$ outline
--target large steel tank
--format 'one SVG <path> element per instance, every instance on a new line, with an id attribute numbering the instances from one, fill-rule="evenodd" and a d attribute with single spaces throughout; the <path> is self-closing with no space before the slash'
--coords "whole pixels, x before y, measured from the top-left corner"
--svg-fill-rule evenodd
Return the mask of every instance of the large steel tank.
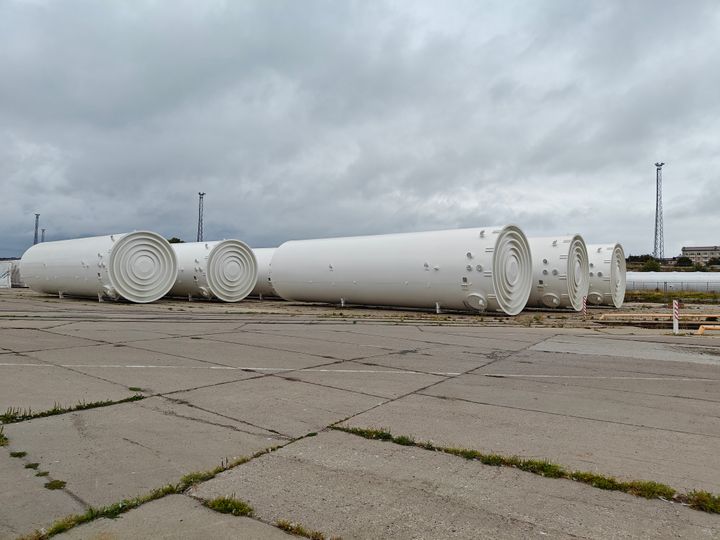
<path id="1" fill-rule="evenodd" d="M 583 297 L 587 295 L 589 284 L 589 268 L 588 255 L 585 243 L 582 237 L 578 234 L 570 236 L 548 237 L 532 237 L 528 239 L 532 251 L 533 267 L 533 286 L 528 302 L 528 307 L 554 308 L 570 308 L 580 312 L 582 308 Z"/>
<path id="2" fill-rule="evenodd" d="M 620 308 L 624 301 L 626 286 L 626 264 L 624 251 L 620 243 L 614 244 L 592 244 L 587 246 L 590 263 L 589 273 L 590 279 L 590 285 L 588 295 L 588 302 L 595 305 L 607 305 Z"/>
<path id="3" fill-rule="evenodd" d="M 266 297 L 276 297 L 278 295 L 273 286 L 271 275 L 271 264 L 273 256 L 277 248 L 254 248 L 253 251 L 256 257 L 258 270 L 256 283 L 251 293 L 253 296 Z"/>
<path id="4" fill-rule="evenodd" d="M 29 248 L 22 257 L 20 267 L 22 279 L 33 290 L 49 294 L 68 295 L 116 299 L 120 298 L 137 303 L 152 302 L 166 295 L 176 280 L 177 272 L 177 260 L 171 245 L 160 235 L 147 231 L 136 232 L 40 243 Z"/>
<path id="5" fill-rule="evenodd" d="M 532 263 L 530 249 L 525 234 L 515 225 L 464 229 L 285 242 L 278 248 L 272 258 L 272 285 L 279 295 L 286 300 L 395 306 L 431 309 L 494 310 L 513 315 L 521 312 L 527 301 L 532 282 Z"/>
<path id="6" fill-rule="evenodd" d="M 257 275 L 257 261 L 250 246 L 239 240 L 230 239 L 221 241 L 182 243 L 171 244 L 178 261 L 178 277 L 169 294 L 174 296 L 199 297 L 209 299 L 215 298 L 227 302 L 237 302 L 248 296 L 256 283 Z"/>

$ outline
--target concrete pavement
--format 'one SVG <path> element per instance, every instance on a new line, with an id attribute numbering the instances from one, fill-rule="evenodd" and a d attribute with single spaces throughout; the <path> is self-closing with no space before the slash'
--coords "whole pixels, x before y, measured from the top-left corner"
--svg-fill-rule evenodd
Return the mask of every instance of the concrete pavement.
<path id="1" fill-rule="evenodd" d="M 672 337 L 663 332 L 583 325 L 573 313 L 530 329 L 524 319 L 457 316 L 381 310 L 356 310 L 251 301 L 234 304 L 163 301 L 148 306 L 50 298 L 28 291 L 0 291 L 0 413 L 9 408 L 39 411 L 93 401 L 117 401 L 139 393 L 141 400 L 3 425 L 9 444 L 0 450 L 0 468 L 7 481 L 0 506 L 0 538 L 12 538 L 49 525 L 63 515 L 139 496 L 193 472 L 204 471 L 270 447 L 281 447 L 182 493 L 146 504 L 116 520 L 99 520 L 72 530 L 69 538 L 193 537 L 207 534 L 267 538 L 286 535 L 272 525 L 280 518 L 344 538 L 468 537 L 518 538 L 542 536 L 605 538 L 686 536 L 703 538 L 720 535 L 720 518 L 667 502 L 646 500 L 510 469 L 500 469 L 425 450 L 364 439 L 328 429 L 333 424 L 384 429 L 437 444 L 553 461 L 567 467 L 619 477 L 664 482 L 678 489 L 720 492 L 720 337 Z M 233 494 L 254 506 L 255 518 L 237 518 L 215 513 L 191 499 Z M 66 481 L 65 488 L 51 492 L 43 487 L 48 478 Z M 36 477 L 31 462 L 49 476 Z M 28 452 L 23 458 L 12 458 L 9 452 Z"/>

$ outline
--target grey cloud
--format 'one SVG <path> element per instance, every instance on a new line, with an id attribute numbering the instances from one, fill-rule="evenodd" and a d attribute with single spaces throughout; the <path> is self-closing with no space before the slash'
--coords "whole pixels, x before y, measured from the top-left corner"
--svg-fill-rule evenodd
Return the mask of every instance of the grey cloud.
<path id="1" fill-rule="evenodd" d="M 239 237 L 256 245 L 275 245 L 287 239 L 517 222 L 532 234 L 581 231 L 590 242 L 623 240 L 629 252 L 648 252 L 652 245 L 654 160 L 666 160 L 666 252 L 675 253 L 686 238 L 717 244 L 718 216 L 702 187 L 718 182 L 714 119 L 720 111 L 714 96 L 720 77 L 714 68 L 719 10 L 713 2 L 577 2 L 568 0 L 548 2 L 369 3 L 365 2 L 146 2 L 107 4 L 88 1 L 33 3 L 8 1 L 0 5 L 0 73 L 0 184 L 4 210 L 0 216 L 0 256 L 20 254 L 32 237 L 32 212 L 40 211 L 50 239 L 146 228 L 191 240 L 195 235 L 197 191 L 206 191 L 206 237 Z"/>

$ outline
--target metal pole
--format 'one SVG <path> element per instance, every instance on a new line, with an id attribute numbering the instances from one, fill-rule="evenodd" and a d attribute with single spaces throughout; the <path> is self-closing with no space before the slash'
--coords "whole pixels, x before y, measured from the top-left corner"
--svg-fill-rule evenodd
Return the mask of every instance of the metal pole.
<path id="1" fill-rule="evenodd" d="M 204 195 L 207 194 L 203 192 L 199 192 L 198 219 L 197 237 L 196 241 L 201 242 L 203 241 L 204 232 L 203 230 L 204 224 L 203 226 L 204 216 Z"/>
<path id="2" fill-rule="evenodd" d="M 655 225 L 655 232 L 653 256 L 657 259 L 664 259 L 664 237 L 662 197 L 662 168 L 665 163 L 663 162 L 655 162 L 656 172 L 656 202 Z"/>
<path id="3" fill-rule="evenodd" d="M 41 238 L 40 243 L 45 242 L 45 233 L 46 229 L 44 228 L 42 228 L 41 231 Z"/>
<path id="4" fill-rule="evenodd" d="M 38 242 L 38 238 L 39 218 L 40 214 L 39 213 L 35 213 L 35 221 L 34 236 L 33 245 L 37 244 Z"/>

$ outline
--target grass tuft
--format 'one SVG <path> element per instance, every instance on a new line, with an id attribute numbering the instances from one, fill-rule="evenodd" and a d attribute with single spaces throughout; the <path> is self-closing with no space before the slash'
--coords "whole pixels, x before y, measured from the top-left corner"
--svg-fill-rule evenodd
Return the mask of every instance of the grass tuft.
<path id="1" fill-rule="evenodd" d="M 275 523 L 277 527 L 293 535 L 300 536 L 314 540 L 325 540 L 325 535 L 321 532 L 307 529 L 300 524 L 291 522 L 286 520 L 279 520 Z"/>
<path id="2" fill-rule="evenodd" d="M 44 477 L 49 475 L 49 472 L 47 471 L 40 471 L 35 474 L 36 477 Z"/>
<path id="3" fill-rule="evenodd" d="M 9 440 L 7 437 L 4 433 L 4 429 L 2 425 L 0 425 L 0 447 L 7 446 L 8 442 L 9 444 Z"/>
<path id="4" fill-rule="evenodd" d="M 24 468 L 29 469 L 36 469 L 39 467 L 39 463 L 29 463 L 25 465 Z"/>
<path id="5" fill-rule="evenodd" d="M 566 470 L 561 466 L 550 462 L 546 460 L 521 460 L 517 468 L 521 470 L 533 473 L 542 476 L 552 478 L 567 478 L 568 474 Z"/>
<path id="6" fill-rule="evenodd" d="M 28 452 L 24 451 L 12 451 L 14 452 L 10 452 L 10 456 L 14 458 L 21 458 L 26 456 Z"/>
<path id="7" fill-rule="evenodd" d="M 210 480 L 226 468 L 219 466 L 211 470 L 196 472 L 185 475 L 182 477 L 178 485 L 178 490 L 182 492 L 195 485 Z"/>
<path id="8" fill-rule="evenodd" d="M 613 477 L 606 476 L 588 472 L 576 471 L 571 473 L 570 477 L 571 479 L 600 489 L 617 491 L 621 490 L 622 484 Z"/>
<path id="9" fill-rule="evenodd" d="M 703 491 L 695 491 L 681 495 L 672 487 L 658 482 L 641 480 L 624 482 L 610 476 L 584 471 L 571 471 L 559 465 L 546 460 L 522 459 L 516 456 L 504 456 L 497 454 L 486 454 L 472 449 L 437 446 L 431 442 L 417 442 L 409 436 L 395 436 L 385 429 L 380 429 L 333 426 L 332 429 L 356 435 L 368 439 L 386 441 L 406 446 L 413 446 L 427 450 L 445 453 L 469 460 L 475 460 L 490 466 L 510 467 L 545 477 L 573 480 L 600 489 L 622 492 L 647 499 L 663 499 L 686 503 L 694 509 L 712 513 L 720 513 L 720 496 Z"/>
<path id="10" fill-rule="evenodd" d="M 675 489 L 667 485 L 651 481 L 634 481 L 622 483 L 623 491 L 630 494 L 640 497 L 651 499 L 661 498 L 666 499 L 673 499 L 677 493 Z"/>
<path id="11" fill-rule="evenodd" d="M 687 504 L 694 509 L 712 513 L 720 514 L 720 495 L 714 495 L 704 491 L 693 491 L 686 495 Z"/>
<path id="12" fill-rule="evenodd" d="M 134 392 L 141 392 L 144 390 L 140 387 L 128 387 L 128 390 Z"/>
<path id="13" fill-rule="evenodd" d="M 397 436 L 399 437 L 395 437 L 391 440 L 397 444 L 405 446 L 414 446 L 416 441 L 412 438 L 407 436 Z"/>
<path id="14" fill-rule="evenodd" d="M 50 490 L 55 490 L 62 489 L 66 486 L 66 482 L 61 480 L 52 480 L 44 484 L 44 487 Z"/>
<path id="15" fill-rule="evenodd" d="M 252 516 L 254 512 L 253 508 L 247 503 L 233 497 L 219 497 L 214 499 L 202 502 L 205 506 L 215 511 L 222 513 L 231 514 L 235 516 Z"/>

